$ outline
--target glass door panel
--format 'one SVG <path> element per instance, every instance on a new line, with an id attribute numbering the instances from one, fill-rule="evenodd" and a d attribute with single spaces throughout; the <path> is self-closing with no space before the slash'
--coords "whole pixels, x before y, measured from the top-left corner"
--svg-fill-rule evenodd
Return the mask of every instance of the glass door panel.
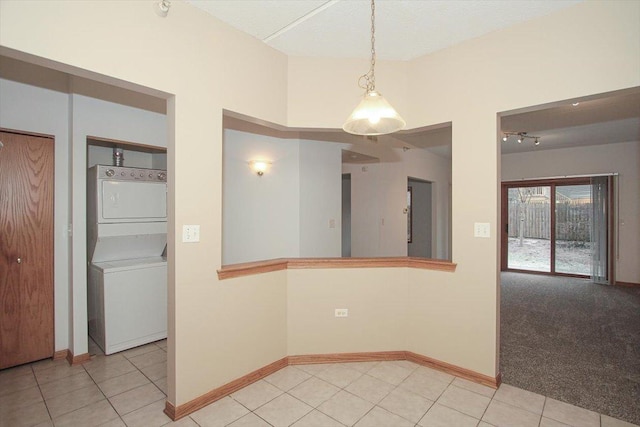
<path id="1" fill-rule="evenodd" d="M 561 273 L 584 275 L 590 275 L 592 270 L 591 235 L 592 214 L 591 185 L 555 185 L 555 207 L 556 211 L 555 230 L 555 271 Z"/>
<path id="2" fill-rule="evenodd" d="M 524 186 L 508 188 L 508 243 L 507 266 L 510 269 L 551 272 L 551 186 Z"/>

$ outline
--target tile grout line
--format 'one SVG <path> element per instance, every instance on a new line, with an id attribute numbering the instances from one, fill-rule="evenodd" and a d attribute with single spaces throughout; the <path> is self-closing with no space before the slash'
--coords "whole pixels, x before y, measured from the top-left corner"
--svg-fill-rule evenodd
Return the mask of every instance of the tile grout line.
<path id="1" fill-rule="evenodd" d="M 98 384 L 95 380 L 87 370 L 84 364 L 82 364 L 82 366 L 84 370 L 91 379 L 97 388 L 104 397 L 107 402 L 111 407 L 120 420 L 126 425 L 126 424 L 118 412 L 112 404 L 108 397 L 106 396 Z M 103 354 L 104 357 L 108 357 L 107 356 Z M 91 355 L 95 357 L 97 355 Z M 110 421 L 112 420 L 106 420 L 108 421 L 106 422 Z M 85 407 L 87 406 L 89 405 L 85 405 Z M 81 409 L 83 408 L 79 408 L 77 409 Z M 107 423 L 105 422 L 106 423 L 101 423 L 103 424 Z M 52 421 L 53 423 L 53 418 Z"/>
<path id="2" fill-rule="evenodd" d="M 343 387 L 339 387 L 336 385 L 319 377 L 316 375 L 312 375 L 312 378 L 317 378 L 317 379 L 332 385 L 338 388 L 339 390 L 326 400 L 318 405 L 319 406 L 314 409 L 333 420 L 334 420 L 340 424 L 344 424 L 340 421 L 327 414 L 319 409 L 318 409 L 321 405 L 328 401 L 338 394 L 341 390 L 352 395 L 354 395 L 345 389 L 347 387 L 358 379 L 365 375 L 370 371 L 373 367 L 363 373 L 359 371 L 362 374 L 358 378 L 352 381 Z M 319 374 L 330 368 L 329 367 L 317 373 Z M 353 425 L 357 424 L 358 420 Z M 378 367 L 378 364 L 374 365 Z"/>
<path id="3" fill-rule="evenodd" d="M 106 396 L 98 384 L 95 380 L 87 370 L 83 363 L 82 366 L 86 373 L 87 373 L 98 389 L 103 395 L 122 423 L 126 425 L 126 424 L 122 417 L 123 417 L 116 409 L 113 405 L 109 397 Z M 136 370 L 146 378 L 164 395 L 166 400 L 166 396 L 162 390 L 160 390 L 158 386 L 152 381 L 132 362 L 131 362 L 127 356 L 123 354 L 123 358 L 133 365 Z M 124 373 L 120 375 L 113 377 L 105 379 L 105 381 L 110 380 L 114 378 L 118 378 L 134 371 L 129 371 L 131 372 Z M 115 395 L 110 397 L 117 396 L 126 392 L 126 391 Z M 133 389 L 127 390 L 128 391 L 132 390 L 140 387 L 134 387 Z M 103 353 L 101 356 L 109 357 Z M 94 354 L 93 357 L 99 356 L 101 355 Z M 156 403 L 155 401 L 150 404 Z M 111 421 L 110 419 L 106 422 Z M 129 412 L 130 413 L 136 410 Z M 145 405 L 144 407 L 149 405 Z M 145 354 L 147 353 L 142 353 Z M 78 408 L 81 409 L 83 408 Z M 128 414 L 123 414 L 126 415 Z"/>
<path id="4" fill-rule="evenodd" d="M 542 423 L 542 419 L 544 415 L 544 411 L 546 406 L 547 401 L 547 397 L 545 396 L 544 398 L 542 410 L 540 415 L 540 419 L 538 424 L 539 426 L 540 427 Z"/>
<path id="5" fill-rule="evenodd" d="M 33 369 L 33 365 L 31 365 L 30 368 L 33 376 L 38 388 L 42 401 L 44 404 L 47 411 L 48 417 L 49 415 L 49 419 L 53 424 L 53 418 L 50 410 L 43 393 L 42 392 L 41 386 L 35 374 L 35 370 Z"/>

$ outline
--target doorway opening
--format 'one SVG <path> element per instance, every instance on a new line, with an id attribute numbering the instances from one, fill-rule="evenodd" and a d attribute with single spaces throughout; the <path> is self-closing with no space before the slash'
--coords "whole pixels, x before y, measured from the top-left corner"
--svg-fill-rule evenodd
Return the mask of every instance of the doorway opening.
<path id="1" fill-rule="evenodd" d="M 341 236 L 341 257 L 351 257 L 351 174 L 347 173 L 348 174 L 342 174 L 342 188 L 341 197 L 342 201 Z"/>
<path id="2" fill-rule="evenodd" d="M 410 177 L 407 177 L 407 252 L 409 257 L 415 257 L 432 258 L 432 241 L 433 237 L 432 212 L 433 207 L 432 198 L 432 182 L 422 180 Z"/>
<path id="3" fill-rule="evenodd" d="M 584 177 L 559 179 L 506 182 L 502 184 L 502 222 L 504 226 L 502 234 L 502 270 L 531 272 L 583 277 L 593 277 L 595 281 L 609 283 L 610 233 L 609 223 L 611 216 L 611 194 L 612 176 Z"/>

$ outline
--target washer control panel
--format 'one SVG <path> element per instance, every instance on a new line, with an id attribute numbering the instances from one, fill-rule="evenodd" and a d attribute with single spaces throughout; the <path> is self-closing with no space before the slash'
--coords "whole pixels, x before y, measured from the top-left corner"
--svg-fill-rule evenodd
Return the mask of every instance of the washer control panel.
<path id="1" fill-rule="evenodd" d="M 123 167 L 103 165 L 98 165 L 98 178 L 101 179 L 124 180 L 129 181 L 147 181 L 166 182 L 167 178 L 167 174 L 166 170 L 141 168 Z"/>

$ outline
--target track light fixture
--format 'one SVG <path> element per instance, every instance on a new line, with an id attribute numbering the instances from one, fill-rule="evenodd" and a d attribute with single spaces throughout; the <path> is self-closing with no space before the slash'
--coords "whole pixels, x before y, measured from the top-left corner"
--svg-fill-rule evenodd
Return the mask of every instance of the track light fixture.
<path id="1" fill-rule="evenodd" d="M 516 142 L 521 143 L 527 139 L 530 139 L 534 141 L 534 145 L 536 146 L 540 145 L 540 138 L 542 137 L 530 135 L 526 132 L 503 132 L 502 142 L 507 142 L 510 136 L 517 136 Z"/>

